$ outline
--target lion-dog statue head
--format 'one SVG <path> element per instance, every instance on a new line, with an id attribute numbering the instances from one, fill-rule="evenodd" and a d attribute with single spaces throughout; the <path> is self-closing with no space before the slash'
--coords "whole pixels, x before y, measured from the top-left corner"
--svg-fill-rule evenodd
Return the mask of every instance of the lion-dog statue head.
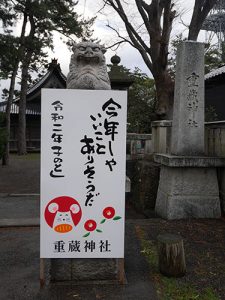
<path id="1" fill-rule="evenodd" d="M 107 90 L 111 89 L 110 82 L 107 71 L 104 54 L 106 51 L 105 47 L 96 43 L 88 41 L 89 42 L 82 42 L 73 46 L 73 51 L 69 68 L 69 73 L 67 79 L 67 89 L 80 89 L 103 90 Z"/>

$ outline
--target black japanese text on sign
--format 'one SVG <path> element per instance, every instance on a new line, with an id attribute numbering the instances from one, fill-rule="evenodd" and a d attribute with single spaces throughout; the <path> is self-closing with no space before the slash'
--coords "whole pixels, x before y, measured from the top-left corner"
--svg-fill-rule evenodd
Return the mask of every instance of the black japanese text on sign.
<path id="1" fill-rule="evenodd" d="M 86 191 L 87 189 L 86 197 L 85 206 L 92 206 L 94 201 L 94 197 L 99 195 L 99 193 L 96 193 L 96 188 L 94 182 L 95 169 L 94 160 L 94 155 L 102 156 L 104 161 L 105 165 L 111 173 L 113 169 L 117 164 L 113 151 L 113 143 L 115 142 L 115 138 L 118 133 L 119 123 L 117 119 L 118 115 L 118 111 L 123 107 L 111 98 L 104 103 L 102 107 L 100 112 L 95 116 L 91 115 L 90 118 L 92 120 L 93 136 L 89 138 L 86 134 L 80 141 L 83 145 L 81 149 L 82 155 L 87 155 L 87 161 L 85 164 L 85 169 L 84 174 L 87 178 L 87 182 Z"/>
<path id="2" fill-rule="evenodd" d="M 62 123 L 64 118 L 63 113 L 63 105 L 64 104 L 59 101 L 55 101 L 51 104 L 53 108 L 53 112 L 51 113 L 52 127 L 52 131 L 51 135 L 52 145 L 51 149 L 54 156 L 53 157 L 53 167 L 50 172 L 50 176 L 53 178 L 58 178 L 65 177 L 64 173 L 63 172 L 63 150 L 61 144 L 62 146 L 63 136 L 63 127 Z"/>

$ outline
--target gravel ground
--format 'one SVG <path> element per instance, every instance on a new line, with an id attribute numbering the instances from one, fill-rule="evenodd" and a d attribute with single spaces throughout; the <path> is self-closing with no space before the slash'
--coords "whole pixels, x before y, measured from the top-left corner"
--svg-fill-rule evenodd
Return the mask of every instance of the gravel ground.
<path id="1" fill-rule="evenodd" d="M 183 278 L 177 279 L 177 284 L 188 284 L 195 287 L 200 292 L 206 288 L 211 288 L 216 294 L 218 299 L 225 300 L 225 219 L 213 220 L 190 220 L 168 221 L 160 219 L 146 219 L 128 207 L 126 212 L 129 220 L 126 225 L 126 250 L 125 265 L 128 284 L 124 286 L 92 286 L 88 288 L 84 286 L 48 287 L 40 291 L 39 286 L 39 228 L 0 228 L 0 300 L 34 299 L 59 300 L 75 299 L 90 300 L 96 299 L 153 300 L 157 299 L 154 287 L 157 272 L 149 266 L 141 248 L 142 238 L 139 234 L 140 230 L 144 233 L 145 239 L 156 245 L 157 236 L 162 233 L 179 233 L 183 237 L 187 264 L 187 273 Z M 9 167 L 0 167 L 0 218 L 8 218 L 10 210 L 14 210 L 11 216 L 21 218 L 24 210 L 26 217 L 35 217 L 38 211 L 38 197 L 17 197 L 7 196 L 7 194 L 19 193 L 39 193 L 40 167 L 39 156 L 36 154 L 26 157 L 11 156 L 11 163 Z M 200 296 L 196 298 L 162 298 L 162 300 L 192 299 L 205 300 Z"/>
<path id="2" fill-rule="evenodd" d="M 0 276 L 1 280 L 0 287 L 0 300 L 67 300 L 71 299 L 84 300 L 93 300 L 97 299 L 106 300 L 155 300 L 157 299 L 154 287 L 149 275 L 149 268 L 144 257 L 140 255 L 140 245 L 135 234 L 135 229 L 133 224 L 127 224 L 126 229 L 125 268 L 126 272 L 127 284 L 123 286 L 121 285 L 88 285 L 83 284 L 75 285 L 48 285 L 41 289 L 39 285 L 39 228 L 0 228 Z"/>
<path id="3" fill-rule="evenodd" d="M 40 193 L 40 154 L 31 154 L 26 156 L 11 155 L 10 160 L 10 166 L 0 166 L 0 193 L 9 193 L 7 194 L 16 193 Z"/>

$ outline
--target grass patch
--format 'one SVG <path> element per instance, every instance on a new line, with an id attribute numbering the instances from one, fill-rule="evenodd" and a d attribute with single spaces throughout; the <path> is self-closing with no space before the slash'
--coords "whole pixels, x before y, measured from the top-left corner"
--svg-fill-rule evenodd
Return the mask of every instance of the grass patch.
<path id="1" fill-rule="evenodd" d="M 29 153 L 25 155 L 19 155 L 15 154 L 11 155 L 12 158 L 22 160 L 40 160 L 40 153 Z"/>
<path id="2" fill-rule="evenodd" d="M 136 232 L 141 244 L 141 254 L 144 255 L 150 267 L 151 271 L 151 275 L 157 291 L 158 296 L 160 300 L 216 300 L 220 300 L 220 298 L 216 296 L 215 292 L 209 287 L 201 291 L 197 290 L 196 286 L 190 283 L 186 283 L 176 278 L 169 278 L 164 276 L 159 272 L 158 267 L 158 259 L 157 246 L 156 242 L 148 240 L 144 231 L 140 226 L 136 226 Z"/>

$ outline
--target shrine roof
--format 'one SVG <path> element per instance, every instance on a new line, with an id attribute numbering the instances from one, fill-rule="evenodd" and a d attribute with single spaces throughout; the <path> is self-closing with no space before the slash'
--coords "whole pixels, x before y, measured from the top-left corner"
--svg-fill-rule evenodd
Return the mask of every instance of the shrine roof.
<path id="1" fill-rule="evenodd" d="M 205 75 L 205 80 L 206 80 L 216 77 L 225 73 L 225 66 L 222 66 L 222 67 L 212 70 L 212 71 Z"/>

